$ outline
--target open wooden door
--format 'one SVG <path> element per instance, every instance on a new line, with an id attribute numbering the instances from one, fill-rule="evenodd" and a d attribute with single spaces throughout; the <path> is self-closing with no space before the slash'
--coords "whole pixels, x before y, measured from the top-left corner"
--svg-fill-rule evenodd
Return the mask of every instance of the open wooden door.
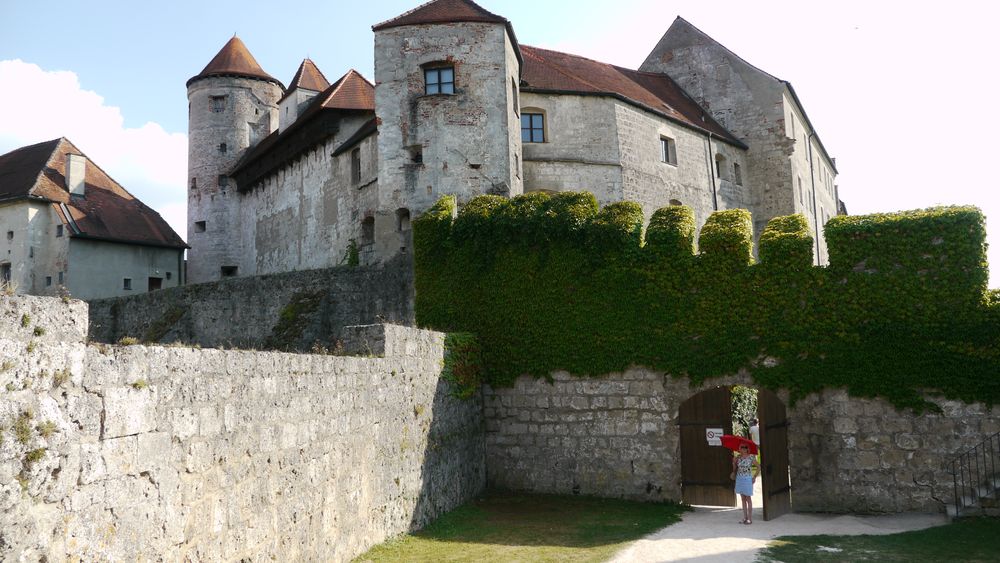
<path id="1" fill-rule="evenodd" d="M 758 395 L 758 413 L 760 433 L 761 474 L 764 520 L 771 520 L 791 511 L 791 490 L 789 478 L 788 433 L 789 424 L 787 419 L 785 406 L 775 394 L 765 389 L 760 389 Z"/>
<path id="2" fill-rule="evenodd" d="M 729 479 L 732 455 L 729 449 L 719 446 L 708 446 L 705 431 L 710 428 L 722 428 L 724 433 L 732 433 L 732 423 L 730 389 L 721 387 L 700 393 L 684 402 L 679 409 L 679 425 L 681 449 L 682 489 L 683 502 L 694 505 L 723 506 L 736 506 L 736 498 L 733 481 Z"/>

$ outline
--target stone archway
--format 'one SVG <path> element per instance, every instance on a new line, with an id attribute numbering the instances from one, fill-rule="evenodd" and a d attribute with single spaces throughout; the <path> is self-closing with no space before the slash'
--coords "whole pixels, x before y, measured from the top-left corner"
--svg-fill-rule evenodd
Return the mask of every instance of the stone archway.
<path id="1" fill-rule="evenodd" d="M 729 478 L 731 453 L 723 447 L 708 444 L 708 431 L 721 429 L 723 433 L 733 433 L 730 386 L 720 386 L 702 391 L 690 397 L 679 406 L 678 423 L 680 438 L 681 482 L 682 500 L 689 504 L 736 507 L 733 483 Z M 760 485 L 762 489 L 764 520 L 774 519 L 792 510 L 789 479 L 788 422 L 786 407 L 779 397 L 767 389 L 758 389 L 758 418 L 760 422 L 761 458 Z"/>

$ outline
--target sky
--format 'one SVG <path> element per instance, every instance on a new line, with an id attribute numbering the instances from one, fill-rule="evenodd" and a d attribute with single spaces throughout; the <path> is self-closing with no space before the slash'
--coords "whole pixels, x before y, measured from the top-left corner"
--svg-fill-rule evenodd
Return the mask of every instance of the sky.
<path id="1" fill-rule="evenodd" d="M 839 193 L 851 214 L 885 212 L 947 204 L 975 204 L 986 213 L 992 271 L 990 287 L 1000 287 L 1000 174 L 992 159 L 1000 155 L 997 61 L 1000 50 L 995 23 L 1000 20 L 1000 3 L 963 0 L 947 2 L 845 1 L 826 3 L 793 1 L 615 0 L 481 0 L 480 5 L 511 20 L 519 43 L 567 52 L 636 69 L 676 17 L 680 15 L 755 66 L 792 83 L 824 145 L 837 160 Z M 0 0 L 0 155 L 21 146 L 66 136 L 130 192 L 161 213 L 182 236 L 186 236 L 187 105 L 185 81 L 199 72 L 235 32 L 266 71 L 287 84 L 304 57 L 311 58 L 331 82 L 352 68 L 373 79 L 373 25 L 416 7 L 420 0 L 379 0 L 355 3 L 302 0 L 286 7 L 274 2 L 180 1 L 164 2 L 51 0 L 47 2 Z"/>

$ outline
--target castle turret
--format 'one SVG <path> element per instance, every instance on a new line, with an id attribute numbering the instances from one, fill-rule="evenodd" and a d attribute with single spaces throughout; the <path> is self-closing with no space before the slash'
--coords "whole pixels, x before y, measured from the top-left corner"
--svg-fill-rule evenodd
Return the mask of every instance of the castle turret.
<path id="1" fill-rule="evenodd" d="M 279 132 L 282 132 L 297 119 L 299 114 L 308 104 L 311 99 L 331 85 L 315 64 L 306 57 L 301 64 L 290 83 L 286 92 L 278 102 L 280 115 L 279 120 Z"/>
<path id="2" fill-rule="evenodd" d="M 456 194 L 461 204 L 482 193 L 512 196 L 522 193 L 519 100 L 521 55 L 510 22 L 468 0 L 434 0 L 393 19 L 374 26 L 375 43 L 376 113 L 379 119 L 379 206 L 375 219 L 376 239 L 393 240 L 380 234 L 398 231 L 398 217 L 420 214 L 444 194 Z"/>
<path id="3" fill-rule="evenodd" d="M 237 187 L 228 174 L 246 150 L 271 133 L 278 126 L 278 101 L 284 90 L 283 85 L 263 70 L 240 39 L 234 36 L 199 74 L 188 80 L 189 117 L 188 234 L 191 248 L 188 253 L 188 279 L 190 283 L 200 283 L 238 275 L 241 258 L 240 231 Z"/>

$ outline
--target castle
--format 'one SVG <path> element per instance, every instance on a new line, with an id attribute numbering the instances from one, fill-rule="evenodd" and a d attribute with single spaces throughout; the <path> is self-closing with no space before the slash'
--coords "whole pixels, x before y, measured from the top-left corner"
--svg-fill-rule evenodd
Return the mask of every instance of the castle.
<path id="1" fill-rule="evenodd" d="M 742 207 L 753 211 L 755 237 L 772 217 L 802 212 L 817 235 L 829 217 L 846 212 L 838 196 L 835 162 L 821 142 L 791 84 L 754 67 L 679 16 L 636 71 L 568 54 L 519 44 L 511 22 L 467 0 L 435 0 L 374 26 L 375 64 L 374 84 L 352 69 L 331 84 L 311 60 L 304 60 L 287 87 L 262 69 L 239 38 L 233 37 L 202 71 L 188 81 L 189 115 L 188 280 L 194 282 L 332 266 L 355 258 L 362 263 L 381 262 L 411 248 L 410 221 L 443 195 L 456 195 L 460 204 L 482 193 L 510 196 L 533 191 L 591 190 L 602 204 L 625 200 L 638 201 L 648 218 L 659 207 L 684 204 L 693 208 L 699 228 L 712 211 Z M 825 263 L 828 255 L 821 235 L 814 237 L 816 262 Z"/>

